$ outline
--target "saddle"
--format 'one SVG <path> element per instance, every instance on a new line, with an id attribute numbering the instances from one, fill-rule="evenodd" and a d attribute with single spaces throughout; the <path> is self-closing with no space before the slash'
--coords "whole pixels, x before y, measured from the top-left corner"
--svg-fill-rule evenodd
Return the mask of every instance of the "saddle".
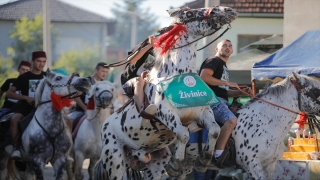
<path id="1" fill-rule="evenodd" d="M 78 132 L 81 125 L 84 121 L 86 119 L 87 115 L 86 114 L 84 115 L 79 117 L 75 119 L 74 123 L 73 124 L 72 131 L 72 135 L 73 141 L 74 141 L 76 137 Z"/>

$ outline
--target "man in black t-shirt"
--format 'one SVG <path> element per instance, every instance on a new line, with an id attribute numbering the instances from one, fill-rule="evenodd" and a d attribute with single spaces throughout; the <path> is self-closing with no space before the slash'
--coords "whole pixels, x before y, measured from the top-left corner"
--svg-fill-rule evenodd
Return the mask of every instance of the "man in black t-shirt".
<path id="1" fill-rule="evenodd" d="M 13 144 L 15 148 L 11 155 L 12 158 L 21 158 L 21 154 L 17 147 L 17 143 L 16 139 L 18 132 L 18 123 L 22 118 L 26 116 L 30 113 L 35 109 L 34 105 L 35 101 L 35 89 L 39 81 L 45 76 L 45 72 L 42 71 L 46 63 L 46 53 L 42 51 L 32 52 L 32 62 L 31 60 L 32 67 L 31 71 L 25 73 L 19 76 L 7 92 L 6 97 L 19 100 L 17 109 L 15 110 L 14 114 L 11 119 L 10 128 L 11 137 L 14 142 Z M 21 94 L 16 94 L 15 91 L 21 91 Z"/>
<path id="2" fill-rule="evenodd" d="M 238 84 L 233 82 L 229 82 L 229 72 L 226 63 L 233 52 L 232 44 L 230 40 L 223 40 L 216 46 L 216 53 L 215 57 L 207 58 L 202 64 L 200 68 L 200 76 L 205 83 L 213 90 L 220 100 L 220 104 L 210 106 L 213 111 L 216 121 L 223 125 L 221 128 L 220 134 L 217 140 L 215 155 L 213 162 L 216 162 L 223 152 L 227 142 L 237 122 L 236 116 L 229 110 L 228 106 L 230 105 L 228 101 L 228 97 L 234 97 L 242 95 L 241 91 L 235 90 L 230 90 L 229 87 L 237 88 Z M 251 92 L 250 88 L 242 89 L 247 92 Z"/>
<path id="3" fill-rule="evenodd" d="M 0 111 L 0 119 L 5 115 L 11 112 L 14 105 L 16 104 L 17 100 L 6 98 L 5 99 L 4 103 Z M 1 87 L 0 90 L 0 99 L 3 94 L 4 93 L 8 91 L 10 87 L 16 79 L 17 78 L 9 78 L 11 79 L 7 79 Z M 19 76 L 20 75 L 24 73 L 29 71 L 31 66 L 31 63 L 27 61 L 21 61 L 18 67 Z M 20 92 L 18 91 L 15 93 L 20 94 Z"/>
<path id="4" fill-rule="evenodd" d="M 76 103 L 76 109 L 72 113 L 68 114 L 68 118 L 73 121 L 79 117 L 84 115 L 86 110 L 86 105 L 88 101 L 88 97 L 86 93 L 82 93 L 81 96 L 74 99 Z M 102 81 L 106 76 L 108 74 L 109 68 L 108 64 L 103 62 L 101 62 L 97 64 L 94 70 L 94 74 L 92 76 L 88 77 L 87 77 L 91 83 L 91 85 L 93 85 L 97 82 Z M 68 123 L 72 124 L 72 122 L 70 122 Z M 71 127 L 69 128 L 72 128 L 72 126 L 70 125 Z"/>

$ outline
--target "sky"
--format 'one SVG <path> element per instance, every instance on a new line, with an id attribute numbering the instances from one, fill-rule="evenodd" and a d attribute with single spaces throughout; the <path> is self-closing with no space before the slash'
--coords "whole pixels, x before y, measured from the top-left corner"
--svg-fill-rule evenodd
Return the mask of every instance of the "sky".
<path id="1" fill-rule="evenodd" d="M 166 11 L 168 8 L 169 10 L 171 6 L 174 7 L 179 7 L 183 5 L 188 2 L 195 1 L 193 0 L 146 0 L 141 6 L 141 8 L 146 9 L 150 9 L 149 12 L 155 14 L 158 18 L 158 24 L 162 27 L 164 27 L 168 25 L 170 21 L 170 19 Z M 114 6 L 114 2 L 122 2 L 119 0 L 59 0 L 61 1 L 69 3 L 75 6 L 98 14 L 109 18 L 113 18 L 113 13 L 109 10 Z M 8 2 L 12 2 L 16 0 L 0 0 L 0 5 Z"/>

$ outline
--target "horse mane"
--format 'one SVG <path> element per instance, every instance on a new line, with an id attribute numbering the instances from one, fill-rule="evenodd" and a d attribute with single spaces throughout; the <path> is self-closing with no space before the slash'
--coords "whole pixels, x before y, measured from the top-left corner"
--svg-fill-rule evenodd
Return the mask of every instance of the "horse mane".
<path id="1" fill-rule="evenodd" d="M 46 84 L 47 79 L 45 76 L 40 82 L 36 90 L 35 97 L 35 107 L 38 107 L 39 103 L 40 105 L 42 93 Z"/>
<path id="2" fill-rule="evenodd" d="M 187 31 L 185 26 L 181 24 L 176 24 L 171 30 L 163 34 L 157 38 L 155 45 L 155 49 L 161 49 L 160 53 L 156 55 L 159 56 L 159 55 L 161 56 L 165 55 L 176 43 L 179 38 L 184 34 L 182 33 L 186 33 Z"/>
<path id="3" fill-rule="evenodd" d="M 287 77 L 285 79 L 279 82 L 275 83 L 268 87 L 264 88 L 261 92 L 256 95 L 256 97 L 260 98 L 264 96 L 265 95 L 271 94 L 274 95 L 280 95 L 286 91 L 291 85 L 291 83 L 289 83 L 290 79 L 291 78 Z M 247 107 L 254 102 L 258 100 L 259 99 L 253 98 L 247 102 L 242 108 Z"/>

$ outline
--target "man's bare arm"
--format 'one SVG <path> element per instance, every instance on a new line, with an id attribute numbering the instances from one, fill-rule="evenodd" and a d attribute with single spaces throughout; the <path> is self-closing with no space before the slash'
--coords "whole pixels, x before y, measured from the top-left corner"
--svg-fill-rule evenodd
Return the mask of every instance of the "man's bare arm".
<path id="1" fill-rule="evenodd" d="M 78 106 L 79 105 L 85 112 L 86 110 L 86 105 L 84 104 L 80 98 L 81 97 L 78 97 L 74 99 Z"/>
<path id="2" fill-rule="evenodd" d="M 29 104 L 33 104 L 34 102 L 34 98 L 32 98 L 28 96 L 17 94 L 16 93 L 16 88 L 15 86 L 11 86 L 8 91 L 7 90 L 6 97 L 9 98 L 19 100 L 26 100 Z"/>

